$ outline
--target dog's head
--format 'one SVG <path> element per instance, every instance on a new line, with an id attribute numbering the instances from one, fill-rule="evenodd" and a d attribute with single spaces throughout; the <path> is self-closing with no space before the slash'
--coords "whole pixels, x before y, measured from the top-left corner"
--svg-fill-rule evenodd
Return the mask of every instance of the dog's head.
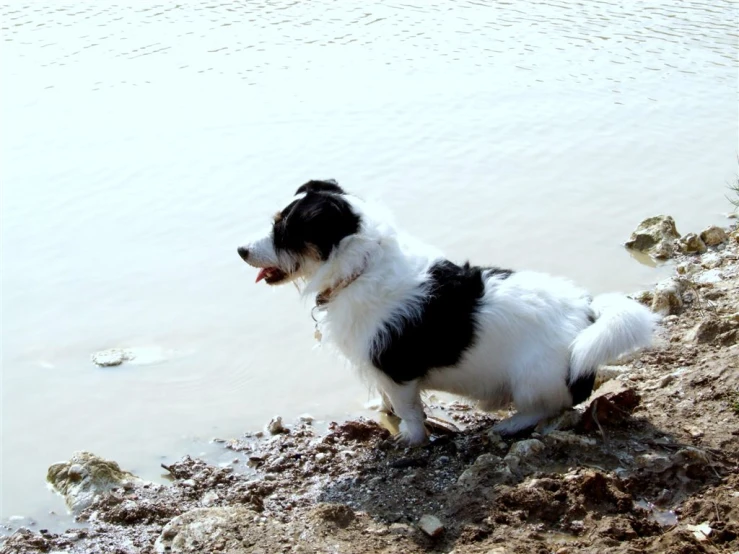
<path id="1" fill-rule="evenodd" d="M 260 269 L 256 281 L 264 280 L 269 285 L 283 284 L 301 277 L 308 278 L 315 273 L 321 263 L 325 262 L 344 239 L 360 231 L 361 218 L 348 199 L 344 191 L 334 179 L 308 181 L 295 192 L 296 198 L 274 216 L 271 232 L 265 237 L 238 248 L 238 253 L 247 264 Z"/>

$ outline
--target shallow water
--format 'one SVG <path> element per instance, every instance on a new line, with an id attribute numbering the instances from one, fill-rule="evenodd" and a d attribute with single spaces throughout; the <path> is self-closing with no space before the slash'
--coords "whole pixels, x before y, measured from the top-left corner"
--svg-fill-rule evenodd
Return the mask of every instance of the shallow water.
<path id="1" fill-rule="evenodd" d="M 299 184 L 310 178 L 335 177 L 352 192 L 380 199 L 397 213 L 406 229 L 441 247 L 454 259 L 544 270 L 570 276 L 594 291 L 640 289 L 662 273 L 633 260 L 620 246 L 640 219 L 658 213 L 672 213 L 683 233 L 723 219 L 725 185 L 737 169 L 737 5 L 729 1 L 625 3 L 592 0 L 581 4 L 516 2 L 402 3 L 269 2 L 113 7 L 90 2 L 72 6 L 14 3 L 2 8 L 2 108 L 2 518 L 17 514 L 48 521 L 47 510 L 64 510 L 42 483 L 47 466 L 81 448 L 97 452 L 148 478 L 159 478 L 159 457 L 202 452 L 210 438 L 258 428 L 277 412 L 289 418 L 306 411 L 323 420 L 360 412 L 368 394 L 349 369 L 313 347 L 309 307 L 300 304 L 292 287 L 273 290 L 252 284 L 255 274 L 238 259 L 234 248 L 262 229 Z M 89 363 L 92 352 L 113 347 L 149 348 L 168 354 L 156 363 L 101 369 Z"/>

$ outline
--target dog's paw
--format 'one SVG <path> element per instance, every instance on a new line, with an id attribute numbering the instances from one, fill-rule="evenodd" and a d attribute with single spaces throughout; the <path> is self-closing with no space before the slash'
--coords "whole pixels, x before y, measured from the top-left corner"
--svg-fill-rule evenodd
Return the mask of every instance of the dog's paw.
<path id="1" fill-rule="evenodd" d="M 423 423 L 414 425 L 408 425 L 405 421 L 401 421 L 399 428 L 399 433 L 393 437 L 394 442 L 399 446 L 404 447 L 415 447 L 424 445 L 428 440 L 427 432 Z"/>

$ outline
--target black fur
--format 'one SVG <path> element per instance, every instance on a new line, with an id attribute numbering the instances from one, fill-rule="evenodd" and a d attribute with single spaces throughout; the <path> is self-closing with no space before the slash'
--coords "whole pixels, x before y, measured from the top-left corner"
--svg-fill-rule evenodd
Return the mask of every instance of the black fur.
<path id="1" fill-rule="evenodd" d="M 328 179 L 324 180 L 311 180 L 299 187 L 295 194 L 297 194 L 312 192 L 323 192 L 339 194 L 345 194 L 345 192 L 339 185 L 335 179 Z"/>
<path id="2" fill-rule="evenodd" d="M 484 269 L 467 264 L 459 266 L 449 261 L 441 261 L 432 266 L 429 273 L 429 292 L 423 303 L 419 317 L 405 320 L 400 326 L 385 330 L 376 339 L 378 344 L 385 344 L 384 349 L 373 352 L 372 363 L 396 382 L 401 383 L 410 381 L 423 376 L 435 368 L 454 365 L 459 361 L 464 351 L 472 346 L 476 338 L 475 320 L 484 292 Z"/>
<path id="3" fill-rule="evenodd" d="M 595 372 L 580 377 L 573 382 L 568 382 L 568 387 L 573 399 L 573 406 L 578 404 L 587 400 L 592 393 L 596 377 Z"/>
<path id="4" fill-rule="evenodd" d="M 305 254 L 314 249 L 322 260 L 326 260 L 342 239 L 358 232 L 360 225 L 360 217 L 353 212 L 348 202 L 339 195 L 309 190 L 304 198 L 293 201 L 277 216 L 273 229 L 273 240 L 276 249 Z"/>

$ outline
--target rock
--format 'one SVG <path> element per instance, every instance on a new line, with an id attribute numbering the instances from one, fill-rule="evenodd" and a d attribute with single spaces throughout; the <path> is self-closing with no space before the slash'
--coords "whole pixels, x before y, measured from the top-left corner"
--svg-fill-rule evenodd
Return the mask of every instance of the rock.
<path id="1" fill-rule="evenodd" d="M 668 456 L 652 453 L 647 453 L 639 455 L 634 459 L 637 467 L 659 473 L 664 471 L 672 466 L 672 463 Z"/>
<path id="2" fill-rule="evenodd" d="M 726 241 L 728 237 L 724 229 L 720 227 L 713 225 L 715 226 L 710 226 L 705 229 L 700 233 L 700 237 L 707 246 L 715 246 L 722 243 Z"/>
<path id="3" fill-rule="evenodd" d="M 594 390 L 598 389 L 606 382 L 616 378 L 625 373 L 626 370 L 624 368 L 616 366 L 602 366 L 597 370 L 594 385 Z"/>
<path id="4" fill-rule="evenodd" d="M 656 313 L 663 315 L 669 315 L 678 312 L 683 306 L 682 294 L 683 290 L 683 285 L 680 280 L 673 278 L 669 278 L 658 283 L 653 292 L 653 296 L 651 306 L 651 310 Z"/>
<path id="5" fill-rule="evenodd" d="M 712 528 L 710 526 L 708 520 L 698 525 L 687 525 L 686 528 L 688 531 L 692 532 L 694 537 L 700 542 L 708 541 L 708 538 L 712 532 Z"/>
<path id="6" fill-rule="evenodd" d="M 681 237 L 676 228 L 674 220 L 671 216 L 665 216 L 661 215 L 646 219 L 640 223 L 636 230 L 632 233 L 630 240 L 625 243 L 626 247 L 631 249 L 649 253 L 653 257 L 659 259 L 665 259 L 671 257 L 675 251 L 676 241 Z"/>
<path id="7" fill-rule="evenodd" d="M 287 432 L 287 429 L 283 425 L 283 421 L 281 416 L 276 416 L 271 419 L 267 425 L 267 430 L 271 435 L 275 435 Z"/>
<path id="8" fill-rule="evenodd" d="M 219 496 L 217 492 L 213 490 L 210 490 L 203 495 L 201 499 L 201 504 L 204 506 L 211 506 L 219 500 Z"/>
<path id="9" fill-rule="evenodd" d="M 299 416 L 299 421 L 308 425 L 312 425 L 315 419 L 312 415 L 306 413 Z"/>
<path id="10" fill-rule="evenodd" d="M 141 479 L 129 472 L 122 470 L 116 462 L 103 459 L 89 452 L 76 452 L 68 462 L 62 462 L 54 464 L 47 470 L 47 481 L 54 490 L 63 496 L 70 511 L 76 515 L 91 505 L 96 498 L 118 487 L 129 486 L 134 483 L 143 483 Z"/>
<path id="11" fill-rule="evenodd" d="M 715 252 L 711 252 L 704 255 L 701 259 L 701 266 L 707 269 L 713 269 L 719 267 L 723 262 L 722 256 Z"/>
<path id="12" fill-rule="evenodd" d="M 714 316 L 708 316 L 702 320 L 685 335 L 685 341 L 701 344 L 713 342 L 721 332 L 722 328 L 720 320 Z"/>
<path id="13" fill-rule="evenodd" d="M 536 430 L 546 436 L 547 435 L 555 431 L 567 430 L 572 429 L 579 424 L 582 417 L 582 410 L 579 408 L 574 408 L 565 411 L 556 417 L 541 422 L 537 425 Z"/>
<path id="14" fill-rule="evenodd" d="M 418 523 L 419 529 L 427 535 L 433 538 L 440 536 L 444 532 L 444 527 L 440 520 L 435 516 L 426 514 L 421 517 Z"/>
<path id="15" fill-rule="evenodd" d="M 584 412 L 581 424 L 586 431 L 598 430 L 599 426 L 618 423 L 627 417 L 640 402 L 640 397 L 636 390 L 628 387 L 621 381 L 609 381 L 595 393 L 588 407 Z"/>
<path id="16" fill-rule="evenodd" d="M 595 439 L 569 432 L 559 431 L 551 431 L 545 438 L 545 441 L 553 446 L 563 447 L 572 447 L 581 448 L 594 446 L 598 443 Z"/>
<path id="17" fill-rule="evenodd" d="M 111 367 L 120 365 L 126 361 L 134 359 L 133 354 L 129 351 L 117 348 L 105 350 L 96 353 L 91 356 L 91 359 L 93 363 L 101 367 Z"/>
<path id="18" fill-rule="evenodd" d="M 154 546 L 156 552 L 163 554 L 199 554 L 204 552 L 225 551 L 241 552 L 244 546 L 243 541 L 249 529 L 255 526 L 255 519 L 258 513 L 243 507 L 232 507 L 224 508 L 217 507 L 213 508 L 196 508 L 174 518 L 165 525 Z M 266 529 L 261 533 L 267 533 Z"/>
<path id="19" fill-rule="evenodd" d="M 686 277 L 690 277 L 702 268 L 701 267 L 697 259 L 693 259 L 693 260 L 680 263 L 676 267 L 676 272 L 680 275 L 682 275 Z"/>
<path id="20" fill-rule="evenodd" d="M 506 457 L 511 456 L 515 456 L 524 461 L 546 450 L 545 444 L 541 441 L 537 439 L 527 439 L 514 443 L 511 447 Z"/>
<path id="21" fill-rule="evenodd" d="M 643 290 L 629 296 L 643 305 L 650 306 L 653 300 L 653 292 L 650 290 Z"/>
<path id="22" fill-rule="evenodd" d="M 356 516 L 353 510 L 348 506 L 344 504 L 334 503 L 318 503 L 311 511 L 311 517 L 316 518 L 324 522 L 328 522 L 339 528 L 345 528 L 355 521 Z"/>
<path id="23" fill-rule="evenodd" d="M 723 276 L 720 270 L 716 268 L 702 272 L 695 277 L 695 282 L 702 284 L 714 284 L 719 282 L 723 280 Z"/>
<path id="24" fill-rule="evenodd" d="M 694 253 L 701 254 L 707 251 L 707 247 L 703 240 L 699 236 L 694 233 L 689 233 L 683 237 L 680 242 L 681 251 L 685 253 Z"/>
<path id="25" fill-rule="evenodd" d="M 510 484 L 516 482 L 516 478 L 500 457 L 490 453 L 486 453 L 479 456 L 471 466 L 464 470 L 457 480 L 457 485 L 474 490 L 478 490 L 486 486 L 492 486 L 503 483 Z"/>

